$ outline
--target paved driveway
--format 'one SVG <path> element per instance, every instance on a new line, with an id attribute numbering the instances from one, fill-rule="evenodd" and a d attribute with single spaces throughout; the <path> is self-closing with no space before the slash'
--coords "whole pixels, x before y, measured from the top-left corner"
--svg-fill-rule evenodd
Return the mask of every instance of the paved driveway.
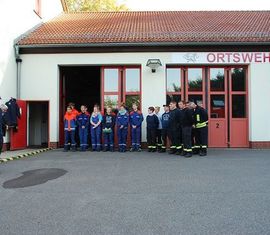
<path id="1" fill-rule="evenodd" d="M 151 234 L 155 235 L 164 234 L 261 234 L 270 234 L 270 150 L 219 150 L 211 149 L 207 157 L 195 156 L 189 159 L 163 154 L 142 152 L 121 154 L 117 153 L 64 153 L 59 150 L 49 151 L 40 155 L 6 163 L 0 165 L 0 234 L 4 235 L 11 234 L 51 234 L 55 235 L 80 234 Z"/>

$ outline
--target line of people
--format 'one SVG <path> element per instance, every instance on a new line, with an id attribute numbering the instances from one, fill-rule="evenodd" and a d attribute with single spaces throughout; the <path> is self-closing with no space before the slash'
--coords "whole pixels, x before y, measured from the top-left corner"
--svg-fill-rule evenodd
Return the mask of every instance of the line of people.
<path id="1" fill-rule="evenodd" d="M 144 120 L 143 114 L 138 108 L 137 104 L 133 103 L 131 113 L 126 109 L 125 104 L 121 104 L 117 113 L 112 112 L 112 107 L 107 107 L 104 115 L 102 115 L 98 105 L 95 105 L 91 114 L 87 113 L 87 107 L 82 104 L 80 113 L 76 110 L 73 103 L 70 103 L 64 118 L 65 128 L 65 144 L 64 151 L 72 150 L 76 151 L 76 130 L 78 131 L 80 143 L 80 150 L 85 152 L 88 148 L 89 134 L 91 135 L 91 139 L 92 151 L 114 151 L 114 131 L 116 126 L 118 141 L 118 152 L 127 152 L 127 139 L 129 126 L 131 135 L 131 146 L 130 151 L 141 151 L 141 127 Z M 191 157 L 193 153 L 198 153 L 202 156 L 207 155 L 208 125 L 208 116 L 206 110 L 193 102 L 188 102 L 180 101 L 177 109 L 177 102 L 171 101 L 169 105 L 164 105 L 164 113 L 160 114 L 160 107 L 149 107 L 146 119 L 147 141 L 149 152 L 166 152 L 168 141 L 170 142 L 170 148 L 169 153 Z M 101 142 L 103 136 L 103 147 Z"/>

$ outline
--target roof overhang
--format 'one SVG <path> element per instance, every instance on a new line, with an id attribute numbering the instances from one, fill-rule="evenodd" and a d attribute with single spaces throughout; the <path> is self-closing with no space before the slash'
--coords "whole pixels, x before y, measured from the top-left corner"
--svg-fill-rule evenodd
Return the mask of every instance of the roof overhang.
<path id="1" fill-rule="evenodd" d="M 270 51 L 270 42 L 156 42 L 134 43 L 125 43 L 121 42 L 119 43 L 96 43 L 74 44 L 47 44 L 15 45 L 19 50 L 19 54 L 36 54 L 51 53 L 49 54 L 58 53 L 78 53 L 119 52 L 150 52 L 183 51 L 249 51 Z"/>

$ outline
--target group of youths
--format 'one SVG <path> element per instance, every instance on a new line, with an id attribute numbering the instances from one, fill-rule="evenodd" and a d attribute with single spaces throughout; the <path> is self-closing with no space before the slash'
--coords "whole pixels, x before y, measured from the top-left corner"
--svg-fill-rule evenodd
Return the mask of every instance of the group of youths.
<path id="1" fill-rule="evenodd" d="M 118 143 L 118 152 L 127 152 L 127 139 L 130 127 L 131 139 L 131 144 L 130 151 L 141 151 L 141 129 L 144 118 L 136 103 L 132 104 L 132 111 L 128 111 L 124 103 L 120 105 L 119 109 L 117 113 L 113 112 L 111 107 L 107 107 L 103 116 L 98 105 L 95 105 L 91 114 L 87 110 L 86 106 L 82 104 L 80 114 L 75 108 L 74 103 L 69 103 L 64 119 L 65 137 L 65 142 L 64 151 L 72 150 L 76 152 L 76 133 L 79 133 L 80 151 L 87 151 L 90 138 L 91 140 L 92 151 L 114 151 L 114 133 L 116 128 Z M 187 102 L 182 101 L 178 102 L 172 101 L 167 105 L 163 105 L 164 109 L 163 115 L 160 111 L 160 107 L 149 107 L 146 119 L 147 143 L 149 152 L 158 152 L 162 153 L 166 151 L 168 144 L 170 145 L 169 153 L 189 157 L 193 154 L 199 154 L 204 157 L 207 153 L 208 131 L 208 116 L 207 111 L 203 108 L 201 103 Z"/>

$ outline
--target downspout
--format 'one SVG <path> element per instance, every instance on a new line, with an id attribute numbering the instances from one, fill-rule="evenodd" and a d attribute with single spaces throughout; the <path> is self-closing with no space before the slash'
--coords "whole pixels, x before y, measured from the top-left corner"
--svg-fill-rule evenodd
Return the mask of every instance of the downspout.
<path id="1" fill-rule="evenodd" d="M 16 98 L 19 99 L 20 99 L 21 93 L 21 67 L 22 59 L 20 57 L 19 50 L 19 46 L 17 45 L 13 46 L 15 47 L 15 51 L 16 67 Z"/>

